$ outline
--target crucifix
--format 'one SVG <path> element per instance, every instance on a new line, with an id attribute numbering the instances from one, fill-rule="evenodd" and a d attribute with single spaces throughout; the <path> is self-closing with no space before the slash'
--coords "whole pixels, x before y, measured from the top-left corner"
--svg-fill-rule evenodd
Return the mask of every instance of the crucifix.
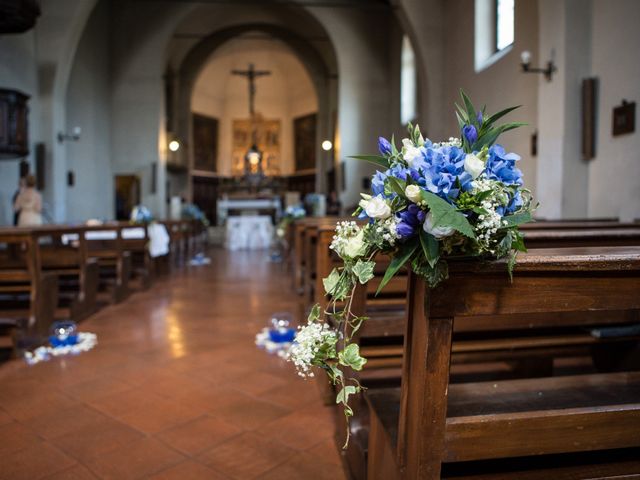
<path id="1" fill-rule="evenodd" d="M 255 71 L 254 64 L 250 63 L 248 69 L 249 70 L 232 70 L 232 74 L 247 77 L 249 90 L 249 110 L 252 120 L 255 114 L 254 103 L 256 91 L 256 86 L 255 81 L 258 77 L 270 75 L 271 73 L 270 71 L 262 70 L 264 71 L 256 70 Z"/>
<path id="2" fill-rule="evenodd" d="M 249 109 L 251 121 L 252 133 L 252 144 L 245 156 L 245 174 L 248 179 L 259 182 L 262 176 L 262 153 L 259 151 L 257 143 L 257 124 L 254 105 L 256 90 L 256 78 L 263 76 L 270 75 L 271 71 L 263 71 L 255 70 L 254 64 L 250 63 L 247 70 L 232 70 L 232 74 L 246 77 L 248 81 L 249 91 Z"/>

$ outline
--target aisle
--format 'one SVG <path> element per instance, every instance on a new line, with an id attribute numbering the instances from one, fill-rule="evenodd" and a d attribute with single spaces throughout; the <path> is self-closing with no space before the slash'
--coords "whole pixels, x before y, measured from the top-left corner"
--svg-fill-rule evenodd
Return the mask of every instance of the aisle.
<path id="1" fill-rule="evenodd" d="M 338 479 L 345 478 L 334 445 L 332 411 L 321 405 L 316 385 L 296 378 L 291 366 L 258 350 L 253 344 L 255 332 L 265 325 L 272 311 L 296 311 L 288 276 L 282 273 L 281 266 L 269 263 L 264 253 L 214 251 L 211 266 L 194 267 L 157 282 L 149 291 L 133 295 L 123 304 L 107 308 L 82 324 L 81 329 L 97 333 L 99 343 L 95 350 L 76 357 L 55 360 L 30 367 L 18 361 L 0 365 L 0 479 L 184 479 Z"/>

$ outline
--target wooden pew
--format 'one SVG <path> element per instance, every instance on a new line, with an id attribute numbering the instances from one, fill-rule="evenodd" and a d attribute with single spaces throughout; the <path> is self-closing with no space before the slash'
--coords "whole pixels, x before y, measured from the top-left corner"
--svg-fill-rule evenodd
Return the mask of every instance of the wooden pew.
<path id="1" fill-rule="evenodd" d="M 548 331 L 532 335 L 535 325 L 523 323 L 523 328 L 493 337 L 478 337 L 472 332 L 455 332 L 455 341 L 452 348 L 452 379 L 457 382 L 480 377 L 487 379 L 552 374 L 554 367 L 554 358 L 593 356 L 596 361 L 622 345 L 622 339 L 599 340 L 578 328 Z M 375 298 L 375 292 L 388 263 L 387 259 L 377 258 L 376 277 L 366 288 L 358 288 L 353 308 L 357 315 L 367 315 L 369 319 L 354 337 L 361 344 L 361 353 L 369 359 L 364 370 L 355 374 L 366 387 L 375 388 L 399 385 L 402 362 L 407 276 L 401 272 L 385 289 L 385 294 Z M 601 245 L 640 245 L 640 227 L 618 229 L 611 228 L 598 230 L 571 229 L 546 231 L 541 229 L 525 232 L 527 246 L 546 247 L 553 245 L 562 248 Z M 368 412 L 360 405 L 351 423 L 352 441 L 344 456 L 354 478 L 365 478 L 368 437 Z M 328 227 L 319 229 L 317 257 L 318 279 L 323 278 L 341 262 L 327 247 L 333 231 Z M 338 442 L 342 441 L 344 426 L 339 414 L 337 430 Z M 324 308 L 329 300 L 321 294 L 315 298 Z M 333 393 L 327 389 L 323 393 L 328 405 Z M 605 317 L 602 322 L 610 321 Z"/>
<path id="2" fill-rule="evenodd" d="M 154 259 L 149 255 L 149 244 L 150 240 L 148 230 L 148 226 L 143 224 L 133 224 L 126 222 L 120 222 L 118 225 L 122 239 L 122 248 L 126 251 L 130 252 L 131 258 L 131 278 L 138 281 L 138 288 L 145 290 L 151 286 L 156 272 Z"/>
<path id="3" fill-rule="evenodd" d="M 122 234 L 122 227 L 117 223 L 107 223 L 102 225 L 87 227 L 85 236 L 89 256 L 97 259 L 100 269 L 100 288 L 101 296 L 109 303 L 119 303 L 128 297 L 130 293 L 130 281 L 132 265 L 131 253 L 125 249 Z"/>
<path id="4" fill-rule="evenodd" d="M 538 249 L 522 255 L 512 283 L 506 275 L 504 262 L 450 262 L 450 279 L 434 289 L 427 290 L 422 280 L 411 274 L 408 293 L 402 388 L 372 390 L 366 394 L 371 410 L 368 467 L 368 479 L 433 479 L 457 475 L 467 478 L 561 478 L 594 478 L 580 475 L 598 471 L 597 478 L 620 478 L 626 474 L 640 474 L 640 450 L 620 450 L 640 447 L 640 373 L 626 372 L 457 384 L 450 385 L 453 327 L 460 331 L 509 330 L 533 323 L 541 327 L 582 324 L 586 326 L 600 323 L 606 314 L 617 324 L 636 323 L 640 309 L 640 247 L 589 247 L 560 249 Z M 616 450 L 608 457 L 625 460 L 584 467 L 585 459 L 581 452 Z M 562 468 L 544 470 L 546 455 L 560 455 Z"/>
<path id="5" fill-rule="evenodd" d="M 32 228 L 32 234 L 38 241 L 43 271 L 58 275 L 59 291 L 58 307 L 55 318 L 69 319 L 78 322 L 98 311 L 97 299 L 99 279 L 99 266 L 97 260 L 89 257 L 86 239 L 87 226 L 48 225 Z M 76 236 L 76 240 L 70 243 L 64 241 L 70 236 Z"/>
<path id="6" fill-rule="evenodd" d="M 58 299 L 58 278 L 56 274 L 44 272 L 37 238 L 29 228 L 0 228 L 0 245 L 2 245 L 0 265 L 0 322 L 5 329 L 9 328 L 14 339 L 18 337 L 28 337 L 27 342 L 36 344 L 47 335 L 54 316 Z M 14 341 L 14 349 L 18 345 Z"/>
<path id="7" fill-rule="evenodd" d="M 170 262 L 172 266 L 178 266 L 184 263 L 188 260 L 188 222 L 184 220 L 162 220 L 161 222 L 167 229 L 170 239 Z"/>

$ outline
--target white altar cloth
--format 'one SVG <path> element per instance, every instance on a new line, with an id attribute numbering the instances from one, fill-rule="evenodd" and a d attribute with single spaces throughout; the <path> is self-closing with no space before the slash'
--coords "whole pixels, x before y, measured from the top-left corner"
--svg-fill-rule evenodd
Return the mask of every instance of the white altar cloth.
<path id="1" fill-rule="evenodd" d="M 223 225 L 228 216 L 229 210 L 274 210 L 276 214 L 276 220 L 281 217 L 282 209 L 281 201 L 279 197 L 261 198 L 229 198 L 228 196 L 224 196 L 217 201 L 217 221 L 218 225 Z"/>
<path id="2" fill-rule="evenodd" d="M 272 240 L 274 228 L 270 216 L 247 216 L 231 216 L 227 219 L 225 244 L 227 249 L 234 250 L 249 249 L 247 250 L 263 249 L 270 248 Z"/>

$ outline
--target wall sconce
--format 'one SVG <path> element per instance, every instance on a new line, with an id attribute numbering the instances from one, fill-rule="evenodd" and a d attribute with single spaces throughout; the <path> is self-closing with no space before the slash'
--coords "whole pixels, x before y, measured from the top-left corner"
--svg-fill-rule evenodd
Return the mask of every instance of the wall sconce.
<path id="1" fill-rule="evenodd" d="M 332 149 L 333 145 L 331 141 L 329 140 L 324 140 L 321 145 L 322 149 L 325 151 L 329 151 Z"/>
<path id="2" fill-rule="evenodd" d="M 65 140 L 68 141 L 77 141 L 80 139 L 81 133 L 81 127 L 77 126 L 73 128 L 72 133 L 69 133 L 59 132 L 57 136 L 59 143 L 63 143 Z"/>
<path id="3" fill-rule="evenodd" d="M 557 69 L 552 60 L 548 60 L 546 68 L 534 67 L 530 66 L 531 57 L 531 53 L 528 51 L 523 51 L 521 54 L 521 65 L 523 73 L 540 73 L 544 75 L 547 81 L 551 81 L 553 73 L 557 71 Z"/>
<path id="4" fill-rule="evenodd" d="M 168 147 L 171 152 L 175 152 L 179 150 L 180 146 L 180 144 L 177 140 L 173 140 L 169 142 Z"/>

